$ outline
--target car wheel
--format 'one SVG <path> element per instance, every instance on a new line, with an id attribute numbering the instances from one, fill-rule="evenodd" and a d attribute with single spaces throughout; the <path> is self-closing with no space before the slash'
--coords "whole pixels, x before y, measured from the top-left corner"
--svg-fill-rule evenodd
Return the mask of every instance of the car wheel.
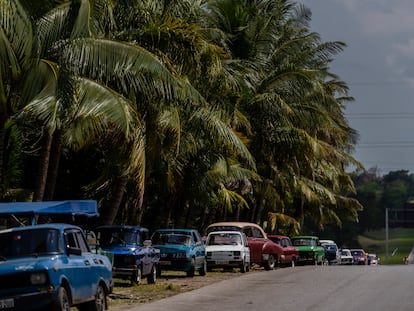
<path id="1" fill-rule="evenodd" d="M 79 306 L 78 309 L 81 311 L 103 311 L 107 309 L 106 293 L 105 292 L 104 288 L 100 285 L 98 285 L 96 293 L 95 298 L 93 301 L 85 303 Z"/>
<path id="2" fill-rule="evenodd" d="M 240 272 L 243 273 L 247 272 L 247 266 L 244 259 L 243 260 L 240 267 Z"/>
<path id="3" fill-rule="evenodd" d="M 147 276 L 147 280 L 148 284 L 155 284 L 157 279 L 158 270 L 155 264 L 154 264 L 152 268 L 151 273 Z"/>
<path id="4" fill-rule="evenodd" d="M 132 277 L 132 283 L 136 283 L 137 285 L 141 285 L 142 281 L 142 270 L 140 266 L 138 266 Z"/>
<path id="5" fill-rule="evenodd" d="M 58 291 L 56 298 L 52 306 L 52 310 L 55 311 L 69 311 L 70 309 L 70 303 L 68 294 L 65 288 L 61 286 Z"/>
<path id="6" fill-rule="evenodd" d="M 269 254 L 268 259 L 265 264 L 264 268 L 266 269 L 264 270 L 273 270 L 275 268 L 276 260 L 273 254 Z"/>
<path id="7" fill-rule="evenodd" d="M 195 273 L 195 260 L 193 257 L 191 261 L 191 266 L 189 271 L 187 271 L 187 276 L 190 277 L 194 277 Z"/>
<path id="8" fill-rule="evenodd" d="M 207 260 L 205 259 L 204 258 L 203 263 L 201 267 L 198 271 L 200 276 L 205 276 L 207 271 Z"/>

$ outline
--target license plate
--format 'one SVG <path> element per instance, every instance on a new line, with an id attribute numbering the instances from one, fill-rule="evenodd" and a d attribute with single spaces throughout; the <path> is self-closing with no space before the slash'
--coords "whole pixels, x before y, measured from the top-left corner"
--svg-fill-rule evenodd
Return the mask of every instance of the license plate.
<path id="1" fill-rule="evenodd" d="M 224 264 L 228 264 L 230 262 L 228 261 L 218 260 L 220 261 L 215 261 L 216 264 L 220 265 Z"/>
<path id="2" fill-rule="evenodd" d="M 171 265 L 171 261 L 159 261 L 159 264 L 162 265 Z"/>
<path id="3" fill-rule="evenodd" d="M 0 300 L 0 309 L 13 308 L 14 306 L 14 299 L 10 298 L 12 299 L 6 299 Z"/>

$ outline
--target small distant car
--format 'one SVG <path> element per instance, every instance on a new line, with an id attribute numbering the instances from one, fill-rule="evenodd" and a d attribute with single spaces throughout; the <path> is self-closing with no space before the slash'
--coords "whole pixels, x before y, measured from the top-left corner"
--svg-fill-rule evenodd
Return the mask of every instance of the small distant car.
<path id="1" fill-rule="evenodd" d="M 295 236 L 291 237 L 292 242 L 294 246 L 298 248 L 299 254 L 299 263 L 308 264 L 314 264 L 323 265 L 325 260 L 325 249 L 321 245 L 317 236 L 302 235 L 300 236 Z"/>
<path id="2" fill-rule="evenodd" d="M 352 265 L 353 263 L 353 257 L 350 250 L 348 249 L 341 249 L 340 254 L 340 264 L 343 265 Z"/>
<path id="3" fill-rule="evenodd" d="M 372 253 L 369 253 L 367 256 L 367 264 L 370 265 L 378 265 L 379 263 L 379 259 L 377 255 Z"/>
<path id="4" fill-rule="evenodd" d="M 288 236 L 280 235 L 268 235 L 268 238 L 278 245 L 282 247 L 282 250 L 283 254 L 280 258 L 280 265 L 285 266 L 290 266 L 288 265 L 294 266 L 297 261 L 299 257 L 299 253 L 298 249 L 294 246 L 293 245 L 291 240 Z"/>
<path id="5" fill-rule="evenodd" d="M 214 268 L 223 268 L 225 269 L 240 268 L 240 272 L 244 273 L 250 271 L 250 251 L 245 234 L 235 231 L 218 231 L 209 233 L 206 240 L 207 267 L 208 271 L 212 270 Z"/>
<path id="6" fill-rule="evenodd" d="M 152 246 L 148 229 L 140 226 L 125 226 L 127 225 L 113 226 L 110 225 L 106 226 L 101 226 L 96 229 L 96 233 L 98 244 L 96 249 L 112 254 L 113 260 L 113 274 L 115 278 L 130 280 L 133 283 L 140 285 L 145 276 L 149 284 L 155 284 L 158 272 L 158 265 L 160 258 L 160 254 L 159 250 Z"/>
<path id="7" fill-rule="evenodd" d="M 209 225 L 206 230 L 207 234 L 214 231 L 239 231 L 245 234 L 247 238 L 250 250 L 251 263 L 264 267 L 265 270 L 273 270 L 278 264 L 280 259 L 283 254 L 283 251 L 281 247 L 270 240 L 264 230 L 258 224 L 247 222 L 217 222 Z"/>
<path id="8" fill-rule="evenodd" d="M 353 264 L 356 265 L 366 265 L 367 263 L 367 256 L 364 250 L 362 249 L 351 249 L 351 254 L 353 257 Z"/>
<path id="9" fill-rule="evenodd" d="M 162 271 L 181 271 L 186 272 L 187 276 L 194 277 L 196 269 L 201 276 L 206 275 L 207 269 L 206 252 L 204 243 L 200 234 L 197 229 L 156 229 L 152 236 L 153 246 L 160 250 L 159 274 L 160 276 Z"/>
<path id="10" fill-rule="evenodd" d="M 340 253 L 338 247 L 336 243 L 321 243 L 325 250 L 325 258 L 327 261 L 329 265 L 336 264 L 340 261 Z"/>
<path id="11" fill-rule="evenodd" d="M 112 267 L 108 257 L 90 251 L 83 230 L 79 227 L 67 224 L 44 224 L 8 229 L 0 231 L 0 310 L 69 310 L 70 307 L 75 306 L 80 310 L 107 310 L 107 295 L 112 292 L 113 284 Z"/>

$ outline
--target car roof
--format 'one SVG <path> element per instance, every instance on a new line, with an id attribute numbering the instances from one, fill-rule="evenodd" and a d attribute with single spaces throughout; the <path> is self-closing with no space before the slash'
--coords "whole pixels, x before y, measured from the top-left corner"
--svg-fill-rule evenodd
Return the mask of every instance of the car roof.
<path id="1" fill-rule="evenodd" d="M 302 238 L 309 239 L 316 239 L 320 240 L 319 239 L 317 236 L 307 235 L 299 235 L 291 237 L 291 239 L 298 239 Z"/>
<path id="2" fill-rule="evenodd" d="M 232 231 L 224 230 L 222 231 L 213 231 L 209 233 L 209 235 L 224 234 L 234 234 L 243 235 L 245 234 L 239 231 Z"/>
<path id="3" fill-rule="evenodd" d="M 217 223 L 213 223 L 208 226 L 207 229 L 211 227 L 220 226 L 233 226 L 242 228 L 243 227 L 250 226 L 262 229 L 259 225 L 255 223 L 245 222 L 215 222 Z"/>
<path id="4" fill-rule="evenodd" d="M 140 226 L 122 225 L 103 225 L 105 226 L 100 226 L 95 229 L 98 231 L 102 229 L 114 229 L 119 230 L 124 229 L 134 231 L 149 231 L 148 229 Z"/>
<path id="5" fill-rule="evenodd" d="M 160 228 L 162 229 L 158 229 L 153 232 L 172 232 L 170 233 L 177 232 L 184 232 L 189 233 L 197 231 L 196 229 L 191 229 L 185 228 L 181 229 L 173 228 Z"/>
<path id="6" fill-rule="evenodd" d="M 14 227 L 1 230 L 0 229 L 0 233 L 7 232 L 12 232 L 29 230 L 36 229 L 56 229 L 60 230 L 69 229 L 78 229 L 82 230 L 81 228 L 75 225 L 60 223 L 49 223 L 45 224 L 42 224 L 30 225 L 22 227 Z"/>

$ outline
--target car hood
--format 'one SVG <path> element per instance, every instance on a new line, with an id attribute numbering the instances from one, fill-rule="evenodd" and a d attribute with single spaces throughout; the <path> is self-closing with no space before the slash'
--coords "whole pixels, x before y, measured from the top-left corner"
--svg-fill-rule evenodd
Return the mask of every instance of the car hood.
<path id="1" fill-rule="evenodd" d="M 185 252 L 189 252 L 194 247 L 182 245 L 154 245 L 154 247 L 159 249 L 161 253 L 168 253 Z"/>
<path id="2" fill-rule="evenodd" d="M 37 257 L 33 256 L 33 257 L 12 258 L 5 261 L 0 261 L 0 275 L 6 274 L 13 273 L 17 271 L 30 271 L 47 270 L 52 268 L 55 262 L 54 258 L 58 256 L 53 256 L 47 255 L 49 256 Z"/>
<path id="3" fill-rule="evenodd" d="M 219 252 L 228 251 L 242 251 L 246 248 L 244 246 L 240 245 L 207 245 L 206 248 L 206 252 L 216 252 L 221 251 Z"/>
<path id="4" fill-rule="evenodd" d="M 113 246 L 106 247 L 102 247 L 101 246 L 102 250 L 110 252 L 116 254 L 126 254 L 137 253 L 141 251 L 142 247 L 138 246 L 126 245 L 115 245 Z"/>

